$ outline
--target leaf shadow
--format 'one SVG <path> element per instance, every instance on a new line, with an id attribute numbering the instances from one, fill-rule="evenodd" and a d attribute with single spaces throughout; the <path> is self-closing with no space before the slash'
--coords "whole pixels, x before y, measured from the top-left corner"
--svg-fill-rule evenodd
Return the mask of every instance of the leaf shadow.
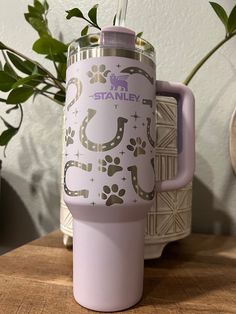
<path id="1" fill-rule="evenodd" d="M 0 234 L 1 242 L 0 255 L 37 238 L 39 234 L 31 216 L 28 211 L 24 203 L 14 187 L 9 184 L 6 179 L 2 177 L 1 180 L 1 198 L 0 202 L 1 206 L 0 215 Z M 5 173 L 4 176 L 10 178 L 12 182 L 17 183 L 23 184 L 27 184 L 22 178 L 17 176 L 13 174 Z"/>

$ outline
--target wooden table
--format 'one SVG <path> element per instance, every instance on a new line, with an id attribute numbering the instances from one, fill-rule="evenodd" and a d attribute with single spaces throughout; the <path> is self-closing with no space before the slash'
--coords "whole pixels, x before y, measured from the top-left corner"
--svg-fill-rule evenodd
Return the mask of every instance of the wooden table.
<path id="1" fill-rule="evenodd" d="M 230 237 L 199 235 L 192 235 L 185 239 L 167 246 L 161 259 L 145 261 L 144 295 L 142 301 L 135 307 L 126 312 L 131 313 L 169 314 L 194 313 L 236 313 L 236 238 Z M 87 313 L 93 312 L 79 306 L 74 300 L 72 293 L 72 252 L 65 249 L 62 244 L 62 234 L 57 231 L 21 247 L 0 257 L 0 314 L 46 313 L 48 314 Z"/>

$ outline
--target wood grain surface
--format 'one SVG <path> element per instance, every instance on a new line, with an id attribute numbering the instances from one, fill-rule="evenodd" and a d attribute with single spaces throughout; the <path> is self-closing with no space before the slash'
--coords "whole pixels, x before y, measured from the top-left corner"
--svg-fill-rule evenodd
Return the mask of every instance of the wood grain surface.
<path id="1" fill-rule="evenodd" d="M 144 294 L 141 302 L 134 307 L 122 313 L 163 314 L 171 314 L 220 313 L 224 314 L 231 313 L 236 313 L 236 238 L 230 237 L 199 235 L 192 235 L 186 239 L 167 245 L 162 258 L 145 262 Z M 65 249 L 62 244 L 62 234 L 57 231 L 21 247 L 0 257 L 0 314 L 44 313 L 61 314 L 74 313 L 79 314 L 93 312 L 79 306 L 74 300 L 72 293 L 72 252 Z"/>

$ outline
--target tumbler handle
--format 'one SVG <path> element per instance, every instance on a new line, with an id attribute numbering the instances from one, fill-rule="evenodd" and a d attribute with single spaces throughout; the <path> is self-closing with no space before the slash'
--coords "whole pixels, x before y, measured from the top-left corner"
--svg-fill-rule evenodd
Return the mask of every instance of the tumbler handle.
<path id="1" fill-rule="evenodd" d="M 177 114 L 178 135 L 177 139 L 178 145 L 178 151 L 177 174 L 175 178 L 169 180 L 159 181 L 156 182 L 157 189 L 159 192 L 172 190 L 180 188 L 184 186 L 192 180 L 194 172 L 195 166 L 195 128 L 194 107 L 195 103 L 194 96 L 191 90 L 183 84 L 179 83 L 160 81 L 156 81 L 156 95 L 167 96 L 175 98 L 177 101 L 177 108 L 178 116 Z"/>

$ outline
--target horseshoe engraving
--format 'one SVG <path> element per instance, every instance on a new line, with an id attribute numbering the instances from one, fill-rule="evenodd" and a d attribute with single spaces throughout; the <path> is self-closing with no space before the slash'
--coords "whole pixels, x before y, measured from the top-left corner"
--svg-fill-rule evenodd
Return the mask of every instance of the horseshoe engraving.
<path id="1" fill-rule="evenodd" d="M 89 172 L 92 170 L 92 164 L 90 163 L 86 164 L 76 161 L 70 160 L 65 164 L 64 171 L 64 190 L 67 195 L 74 197 L 79 196 L 83 196 L 84 198 L 88 198 L 89 194 L 89 191 L 85 189 L 72 191 L 67 187 L 66 180 L 66 176 L 68 169 L 72 167 L 76 167 Z"/>
<path id="2" fill-rule="evenodd" d="M 75 78 L 71 78 L 68 82 L 66 88 L 66 93 L 70 85 L 75 85 L 76 87 L 76 92 L 75 96 L 70 102 L 67 107 L 68 112 L 69 110 L 75 103 L 79 98 L 82 92 L 82 84 L 80 80 L 79 79 L 74 77 Z"/>
<path id="3" fill-rule="evenodd" d="M 96 110 L 90 109 L 88 109 L 88 113 L 87 117 L 83 120 L 82 125 L 81 125 L 79 134 L 82 145 L 90 151 L 101 152 L 110 150 L 117 146 L 118 146 L 122 139 L 124 134 L 124 127 L 128 120 L 122 117 L 118 117 L 117 122 L 117 131 L 115 136 L 111 141 L 104 143 L 95 143 L 91 141 L 87 138 L 86 131 L 87 126 L 90 120 L 95 116 L 96 112 Z"/>
<path id="4" fill-rule="evenodd" d="M 150 131 L 151 122 L 151 118 L 147 118 L 147 137 L 149 142 L 152 147 L 155 147 L 155 141 L 152 139 Z"/>
<path id="5" fill-rule="evenodd" d="M 137 166 L 131 166 L 127 168 L 131 173 L 132 184 L 135 191 L 141 198 L 147 201 L 149 201 L 153 199 L 155 194 L 155 186 L 151 192 L 147 192 L 145 191 L 139 186 L 138 181 L 138 175 Z M 154 159 L 152 159 L 151 162 L 152 166 L 154 166 Z"/>
<path id="6" fill-rule="evenodd" d="M 142 69 L 138 67 L 128 67 L 124 69 L 120 72 L 123 73 L 127 73 L 131 75 L 134 74 L 139 74 L 143 76 L 153 85 L 154 81 L 153 77 L 150 76 L 147 72 Z"/>

